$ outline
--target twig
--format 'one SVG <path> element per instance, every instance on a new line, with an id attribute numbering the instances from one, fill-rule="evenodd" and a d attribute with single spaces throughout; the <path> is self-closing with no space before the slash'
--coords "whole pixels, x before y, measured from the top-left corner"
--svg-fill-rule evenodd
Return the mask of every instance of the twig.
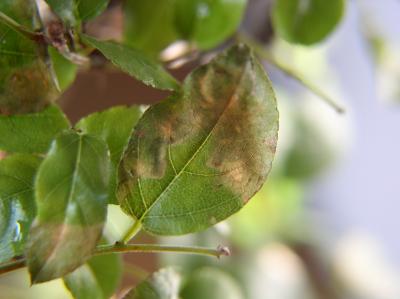
<path id="1" fill-rule="evenodd" d="M 100 255 L 112 253 L 126 253 L 130 252 L 135 253 L 177 253 L 198 255 L 202 255 L 220 258 L 222 256 L 229 256 L 230 254 L 228 247 L 219 246 L 215 249 L 212 248 L 196 247 L 170 246 L 153 244 L 121 244 L 123 243 L 118 243 L 111 245 L 100 245 L 94 250 L 94 255 Z M 0 275 L 6 273 L 22 268 L 26 266 L 26 261 L 24 257 L 15 261 L 0 264 Z"/>
<path id="2" fill-rule="evenodd" d="M 42 33 L 32 31 L 26 28 L 8 16 L 1 12 L 0 13 L 0 23 L 3 23 L 12 29 L 18 32 L 29 39 L 33 40 L 37 42 L 43 42 L 43 38 L 44 38 Z"/>

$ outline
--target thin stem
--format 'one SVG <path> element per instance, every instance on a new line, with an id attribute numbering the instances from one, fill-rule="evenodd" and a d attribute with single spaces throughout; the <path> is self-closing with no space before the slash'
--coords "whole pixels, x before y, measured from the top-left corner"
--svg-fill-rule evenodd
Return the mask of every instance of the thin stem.
<path id="1" fill-rule="evenodd" d="M 226 256 L 231 255 L 228 248 L 219 246 L 217 249 L 200 247 L 169 246 L 164 245 L 152 244 L 125 244 L 117 243 L 113 245 L 101 245 L 96 248 L 95 255 L 101 255 L 103 254 L 120 252 L 122 253 L 126 252 L 147 253 L 160 253 L 164 252 L 171 253 L 176 253 L 189 254 L 210 256 L 219 258 L 221 256 Z"/>
<path id="2" fill-rule="evenodd" d="M 4 263 L 2 264 L 0 264 L 0 275 L 6 273 L 19 269 L 25 267 L 25 258 L 24 260 L 23 258 L 18 260 Z"/>
<path id="3" fill-rule="evenodd" d="M 26 37 L 32 40 L 37 41 L 42 40 L 42 34 L 37 32 L 32 31 L 26 28 L 8 16 L 1 12 L 0 13 L 0 23 L 3 23 L 12 29 L 20 33 Z"/>
<path id="4" fill-rule="evenodd" d="M 120 243 L 124 243 L 123 244 L 127 243 L 140 231 L 142 226 L 140 221 L 136 220 L 133 224 L 127 231 L 123 237 Z"/>
<path id="5" fill-rule="evenodd" d="M 126 253 L 130 252 L 137 253 L 177 253 L 198 255 L 202 255 L 220 258 L 222 256 L 229 256 L 230 252 L 227 247 L 219 246 L 215 249 L 210 248 L 196 247 L 169 246 L 153 244 L 122 244 L 117 242 L 116 244 L 110 245 L 99 245 L 95 250 L 93 255 L 100 255 L 114 253 Z M 22 258 L 18 260 L 0 264 L 0 275 L 6 273 L 22 268 L 26 266 L 26 260 Z"/>
<path id="6" fill-rule="evenodd" d="M 263 45 L 254 39 L 243 33 L 238 33 L 238 39 L 243 42 L 251 46 L 257 55 L 258 55 L 264 60 L 274 66 L 285 74 L 289 76 L 299 82 L 303 86 L 308 89 L 316 95 L 323 100 L 337 112 L 341 114 L 345 112 L 345 109 L 339 104 L 313 84 L 305 79 L 287 66 L 282 63 L 274 58 L 271 54 L 264 49 Z"/>

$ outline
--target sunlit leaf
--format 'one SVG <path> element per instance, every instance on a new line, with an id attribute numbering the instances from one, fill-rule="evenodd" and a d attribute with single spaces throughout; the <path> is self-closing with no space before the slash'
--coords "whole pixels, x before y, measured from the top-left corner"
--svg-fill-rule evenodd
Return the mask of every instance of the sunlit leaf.
<path id="1" fill-rule="evenodd" d="M 219 299 L 223 298 L 236 299 L 244 299 L 242 291 L 234 279 L 228 274 L 216 268 L 205 267 L 195 271 L 192 275 L 189 276 L 183 286 L 180 294 L 182 299 Z"/>
<path id="2" fill-rule="evenodd" d="M 218 56 L 209 64 L 198 68 L 185 80 L 182 92 L 177 93 L 166 100 L 149 108 L 143 115 L 136 126 L 119 167 L 118 199 L 125 212 L 137 218 L 148 232 L 161 235 L 182 234 L 201 230 L 213 225 L 238 211 L 255 193 L 263 184 L 269 172 L 276 148 L 278 124 L 278 115 L 275 98 L 270 82 L 263 69 L 245 45 L 234 47 Z"/>
<path id="3" fill-rule="evenodd" d="M 6 115 L 20 113 L 28 113 L 42 110 L 48 103 L 55 99 L 57 92 L 46 66 L 41 57 L 41 51 L 44 49 L 39 48 L 38 44 L 1 22 L 0 23 L 0 114 Z M 2 0 L 0 3 L 0 11 L 13 19 L 30 30 L 35 30 L 34 23 L 34 1 L 16 0 Z"/>
<path id="4" fill-rule="evenodd" d="M 106 144 L 101 140 L 88 134 L 79 134 L 73 131 L 66 131 L 58 136 L 53 143 L 48 154 L 39 169 L 35 184 L 35 193 L 38 213 L 31 230 L 27 255 L 27 262 L 33 283 L 41 282 L 60 277 L 74 270 L 85 262 L 91 255 L 100 237 L 106 217 L 109 175 L 109 155 Z"/>
<path id="5" fill-rule="evenodd" d="M 225 40 L 237 30 L 240 24 L 247 2 L 246 0 L 235 0 L 231 1 L 221 0 L 176 0 L 175 7 L 175 20 L 178 31 L 183 37 L 194 41 L 202 49 L 208 49 L 216 46 Z"/>
<path id="6" fill-rule="evenodd" d="M 62 91 L 66 90 L 74 81 L 76 77 L 78 69 L 78 66 L 74 64 L 63 56 L 55 49 L 53 47 L 49 47 L 48 50 L 52 61 L 52 65 L 57 82 L 60 89 Z"/>
<path id="7" fill-rule="evenodd" d="M 333 0 L 329 1 L 323 0 L 277 0 L 274 5 L 272 17 L 274 27 L 280 36 L 290 42 L 308 45 L 316 43 L 324 39 L 332 32 L 339 22 L 343 14 L 345 4 L 345 0 Z"/>
<path id="8" fill-rule="evenodd" d="M 93 256 L 88 262 L 64 277 L 64 282 L 67 287 L 75 299 L 109 299 L 116 290 L 120 282 L 122 274 L 122 257 L 115 254 L 108 254 L 110 255 Z"/>
<path id="9" fill-rule="evenodd" d="M 55 135 L 70 126 L 68 121 L 62 111 L 56 106 L 50 106 L 41 112 L 21 115 L 3 116 L 0 115 L 0 149 L 8 152 L 35 153 L 43 153 L 47 151 L 49 146 Z"/>
<path id="10" fill-rule="evenodd" d="M 25 244 L 31 223 L 35 215 L 36 208 L 33 193 L 33 179 L 41 160 L 40 158 L 29 155 L 20 154 L 16 154 L 0 160 L 0 262 L 6 261 L 15 256 L 23 254 L 25 248 Z"/>
<path id="11" fill-rule="evenodd" d="M 178 299 L 178 295 L 180 283 L 180 277 L 178 273 L 174 270 L 170 268 L 166 268 L 158 271 L 152 274 L 149 278 L 142 282 L 128 293 L 123 299 Z"/>
<path id="12" fill-rule="evenodd" d="M 161 50 L 168 46 L 172 42 L 178 38 L 174 23 L 174 6 L 175 0 L 148 0 L 144 1 L 130 0 L 126 0 L 123 8 L 124 16 L 124 42 L 138 49 L 142 50 L 147 54 L 156 54 Z"/>
<path id="13" fill-rule="evenodd" d="M 174 78 L 162 68 L 162 66 L 153 61 L 141 52 L 128 46 L 109 41 L 100 41 L 86 35 L 82 37 L 86 43 L 96 48 L 115 65 L 125 72 L 139 80 L 145 84 L 160 89 L 173 90 L 177 88 L 178 84 Z"/>
<path id="14" fill-rule="evenodd" d="M 110 184 L 109 203 L 117 204 L 118 202 L 115 197 L 116 187 L 116 172 L 124 149 L 127 144 L 132 131 L 142 113 L 139 107 L 127 107 L 117 106 L 104 111 L 92 114 L 80 120 L 76 125 L 76 127 L 84 132 L 97 136 L 106 142 L 110 151 L 111 160 L 112 166 L 111 171 Z"/>

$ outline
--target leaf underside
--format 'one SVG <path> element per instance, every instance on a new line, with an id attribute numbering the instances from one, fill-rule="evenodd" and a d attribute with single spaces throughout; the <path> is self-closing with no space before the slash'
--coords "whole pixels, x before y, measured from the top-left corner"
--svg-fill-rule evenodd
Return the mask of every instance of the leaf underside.
<path id="1" fill-rule="evenodd" d="M 186 78 L 181 92 L 175 94 L 166 100 L 149 108 L 140 119 L 130 140 L 119 167 L 118 199 L 124 211 L 141 221 L 144 229 L 151 233 L 163 235 L 183 234 L 202 230 L 228 217 L 240 209 L 263 184 L 269 172 L 276 148 L 278 125 L 278 114 L 274 95 L 271 84 L 262 67 L 256 60 L 247 46 L 239 45 L 218 56 L 209 64 L 199 68 Z"/>

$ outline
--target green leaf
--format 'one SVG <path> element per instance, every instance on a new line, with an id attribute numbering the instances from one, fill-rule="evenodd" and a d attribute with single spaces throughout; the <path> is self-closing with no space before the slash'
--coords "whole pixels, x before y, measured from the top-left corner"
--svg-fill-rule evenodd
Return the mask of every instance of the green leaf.
<path id="1" fill-rule="evenodd" d="M 107 7 L 109 0 L 52 0 L 45 0 L 52 9 L 68 26 L 73 26 L 77 25 L 81 21 L 85 21 L 93 18 L 97 16 L 104 11 Z"/>
<path id="2" fill-rule="evenodd" d="M 124 42 L 131 46 L 143 51 L 147 54 L 156 56 L 158 52 L 165 48 L 171 43 L 177 39 L 178 37 L 174 24 L 174 6 L 175 0 L 148 0 L 144 1 L 130 0 L 126 0 L 123 8 L 124 16 Z"/>
<path id="3" fill-rule="evenodd" d="M 6 115 L 20 113 L 28 113 L 42 110 L 45 106 L 56 98 L 57 92 L 47 68 L 42 58 L 41 48 L 33 41 L 0 21 L 0 114 Z M 2 0 L 0 3 L 0 11 L 13 19 L 28 29 L 34 31 L 34 1 L 18 0 Z"/>
<path id="4" fill-rule="evenodd" d="M 214 47 L 221 43 L 235 32 L 239 26 L 246 7 L 247 0 L 235 0 L 231 1 L 221 0 L 176 0 L 175 7 L 175 22 L 178 31 L 182 37 L 193 40 L 202 49 L 209 49 Z"/>
<path id="5" fill-rule="evenodd" d="M 174 299 L 178 298 L 178 295 L 180 283 L 180 277 L 178 273 L 174 270 L 170 268 L 166 268 L 158 271 L 152 274 L 149 278 L 142 282 L 136 287 L 129 292 L 123 299 Z M 223 298 L 229 298 L 227 297 L 220 297 Z"/>
<path id="6" fill-rule="evenodd" d="M 109 203 L 118 204 L 115 194 L 116 190 L 116 176 L 117 168 L 122 156 L 123 151 L 127 144 L 132 131 L 142 113 L 139 107 L 128 107 L 118 106 L 110 109 L 92 114 L 80 120 L 76 125 L 76 127 L 84 132 L 97 136 L 106 142 L 110 151 L 111 161 L 111 172 L 109 198 Z"/>
<path id="7" fill-rule="evenodd" d="M 159 89 L 168 90 L 173 90 L 177 88 L 178 84 L 174 78 L 162 68 L 162 66 L 152 60 L 139 51 L 130 47 L 110 41 L 100 41 L 90 36 L 84 35 L 83 40 L 90 45 L 96 48 L 108 59 L 115 65 L 123 71 L 141 81 L 145 84 Z"/>
<path id="8" fill-rule="evenodd" d="M 226 273 L 216 268 L 205 267 L 196 271 L 189 277 L 184 285 L 180 294 L 182 299 L 219 299 L 223 298 L 236 299 L 244 299 L 244 296 L 236 281 Z"/>
<path id="9" fill-rule="evenodd" d="M 247 46 L 239 45 L 219 55 L 209 64 L 199 68 L 186 78 L 182 91 L 148 109 L 137 124 L 119 167 L 118 199 L 125 212 L 137 218 L 148 232 L 161 235 L 182 234 L 198 231 L 213 225 L 238 211 L 255 193 L 263 184 L 269 172 L 276 148 L 278 125 L 278 115 L 275 98 L 271 84 L 262 67 L 257 61 Z"/>
<path id="10" fill-rule="evenodd" d="M 76 1 L 78 6 L 78 12 L 81 19 L 85 21 L 93 18 L 99 15 L 106 9 L 109 2 L 109 0 L 84 0 L 82 1 Z"/>
<path id="11" fill-rule="evenodd" d="M 63 278 L 66 286 L 72 294 L 75 299 L 109 299 L 116 290 L 122 277 L 122 260 L 120 256 L 116 254 L 110 254 L 108 255 L 94 256 L 85 264 Z"/>
<path id="12" fill-rule="evenodd" d="M 74 81 L 76 77 L 78 69 L 78 66 L 74 64 L 67 59 L 59 53 L 56 49 L 52 47 L 48 47 L 49 54 L 51 58 L 52 64 L 53 69 L 55 74 L 58 85 L 61 91 L 65 91 Z"/>
<path id="13" fill-rule="evenodd" d="M 89 259 L 101 235 L 106 216 L 109 175 L 109 155 L 106 144 L 101 140 L 88 134 L 79 134 L 73 131 L 65 131 L 55 139 L 45 159 L 39 169 L 35 184 L 36 198 L 38 213 L 31 230 L 27 255 L 27 262 L 33 283 L 46 281 L 60 277 L 74 270 Z"/>
<path id="14" fill-rule="evenodd" d="M 68 26 L 73 26 L 77 24 L 78 20 L 78 11 L 77 9 L 76 0 L 45 0 L 50 7 L 56 15 L 58 15 L 61 19 Z"/>
<path id="15" fill-rule="evenodd" d="M 273 10 L 272 17 L 274 27 L 279 35 L 286 40 L 292 43 L 310 45 L 321 41 L 331 33 L 337 25 L 341 19 L 344 11 L 345 4 L 345 0 L 333 0 L 329 1 L 321 0 L 276 0 Z"/>
<path id="16" fill-rule="evenodd" d="M 27 238 L 30 226 L 32 221 L 35 216 L 36 210 L 33 193 L 33 179 L 41 160 L 40 158 L 34 156 L 23 154 L 16 154 L 0 160 L 0 263 L 9 260 L 13 257 L 23 254 L 25 247 L 25 242 Z"/>
<path id="17" fill-rule="evenodd" d="M 47 151 L 50 144 L 55 135 L 70 126 L 68 121 L 62 111 L 56 106 L 50 106 L 41 112 L 29 114 L 8 116 L 0 116 L 0 149 L 10 153 L 14 152 L 27 153 L 43 153 Z"/>

